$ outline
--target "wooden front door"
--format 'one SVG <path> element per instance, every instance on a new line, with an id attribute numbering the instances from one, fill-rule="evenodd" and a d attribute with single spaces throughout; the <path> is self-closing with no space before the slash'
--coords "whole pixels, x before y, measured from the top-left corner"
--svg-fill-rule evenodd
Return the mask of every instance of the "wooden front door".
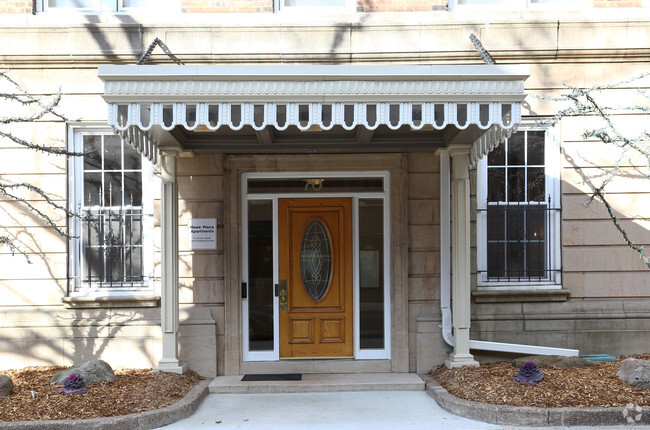
<path id="1" fill-rule="evenodd" d="M 353 357 L 353 327 L 352 308 L 353 304 L 352 271 L 352 198 L 296 198 L 292 199 L 279 199 L 279 244 L 280 358 Z"/>

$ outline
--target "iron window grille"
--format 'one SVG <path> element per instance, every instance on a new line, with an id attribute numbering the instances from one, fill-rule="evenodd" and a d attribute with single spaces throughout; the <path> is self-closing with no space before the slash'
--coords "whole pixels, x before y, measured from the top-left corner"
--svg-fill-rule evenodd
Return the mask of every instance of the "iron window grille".
<path id="1" fill-rule="evenodd" d="M 553 254 L 556 227 L 561 209 L 553 206 L 550 195 L 546 202 L 516 202 L 512 203 L 496 202 L 488 202 L 485 208 L 478 209 L 479 213 L 485 213 L 486 225 L 486 239 L 487 267 L 478 269 L 478 273 L 489 282 L 497 281 L 541 282 L 554 280 L 561 269 L 555 262 Z"/>
<path id="2" fill-rule="evenodd" d="M 83 215 L 83 251 L 84 259 L 82 279 L 88 288 L 131 288 L 140 287 L 145 283 L 143 245 L 145 218 L 153 216 L 144 214 L 141 207 L 97 207 L 84 210 Z"/>

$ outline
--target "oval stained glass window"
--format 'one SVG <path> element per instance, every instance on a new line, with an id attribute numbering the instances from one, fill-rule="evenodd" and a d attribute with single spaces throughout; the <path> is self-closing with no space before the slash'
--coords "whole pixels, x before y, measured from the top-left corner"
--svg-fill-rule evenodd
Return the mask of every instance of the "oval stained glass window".
<path id="1" fill-rule="evenodd" d="M 314 301 L 319 301 L 326 295 L 331 281 L 332 265 L 332 259 L 330 237 L 323 222 L 317 219 L 312 219 L 308 225 L 303 235 L 301 243 L 301 256 L 300 258 L 301 274 L 304 286 L 307 293 Z"/>

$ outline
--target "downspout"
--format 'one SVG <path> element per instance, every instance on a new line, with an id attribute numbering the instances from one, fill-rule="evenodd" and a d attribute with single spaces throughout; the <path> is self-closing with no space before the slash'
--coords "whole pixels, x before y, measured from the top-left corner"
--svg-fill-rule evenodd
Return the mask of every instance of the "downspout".
<path id="1" fill-rule="evenodd" d="M 440 291 L 440 301 L 442 320 L 442 337 L 449 346 L 455 346 L 452 330 L 451 289 L 450 281 L 451 277 L 450 246 L 451 241 L 450 236 L 451 219 L 450 212 L 450 159 L 448 150 L 439 150 L 440 162 L 440 236 L 441 234 L 440 271 L 441 282 Z"/>
<path id="2" fill-rule="evenodd" d="M 448 150 L 439 150 L 440 162 L 440 273 L 441 280 L 440 289 L 440 304 L 442 320 L 441 326 L 443 339 L 448 345 L 453 347 L 455 343 L 452 330 L 452 324 L 453 318 L 451 308 L 451 271 L 450 256 L 451 240 L 450 235 L 451 225 L 450 206 L 450 159 Z M 545 355 L 578 356 L 580 351 L 574 349 L 570 349 L 528 345 L 483 341 L 469 340 L 470 349 L 489 351 L 516 353 L 531 355 Z"/>

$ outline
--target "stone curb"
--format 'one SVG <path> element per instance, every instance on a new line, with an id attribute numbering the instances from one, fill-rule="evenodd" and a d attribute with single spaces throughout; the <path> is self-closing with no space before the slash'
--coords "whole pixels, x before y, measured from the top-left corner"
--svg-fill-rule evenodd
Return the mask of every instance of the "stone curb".
<path id="1" fill-rule="evenodd" d="M 95 418 L 76 420 L 57 420 L 6 422 L 0 422 L 0 430 L 10 429 L 31 430 L 97 429 L 108 430 L 148 430 L 172 424 L 191 415 L 197 408 L 203 399 L 207 396 L 210 378 L 199 382 L 184 398 L 173 404 L 160 409 L 112 417 Z"/>
<path id="2" fill-rule="evenodd" d="M 520 426 L 606 426 L 640 424 L 650 424 L 650 407 L 642 407 L 634 405 L 608 408 L 601 407 L 579 408 L 552 408 L 522 407 L 488 404 L 465 400 L 452 395 L 429 375 L 420 375 L 425 382 L 426 390 L 442 408 L 456 415 L 480 421 L 496 424 Z"/>

